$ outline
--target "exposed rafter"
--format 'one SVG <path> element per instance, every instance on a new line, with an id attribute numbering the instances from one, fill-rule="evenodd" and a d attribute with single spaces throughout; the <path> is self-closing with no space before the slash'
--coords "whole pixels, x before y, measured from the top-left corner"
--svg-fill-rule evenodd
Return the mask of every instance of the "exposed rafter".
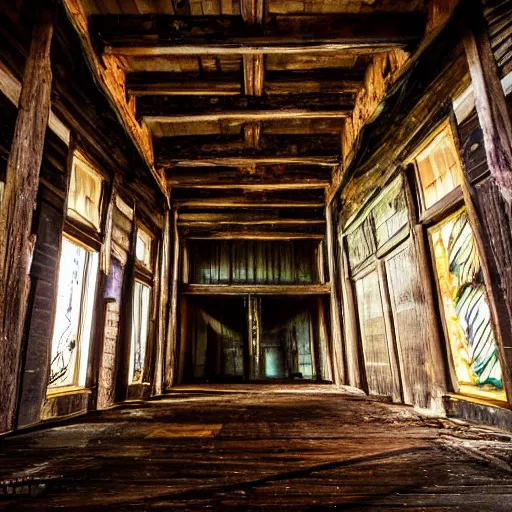
<path id="1" fill-rule="evenodd" d="M 352 99 L 341 95 L 331 95 L 321 94 L 317 95 L 305 94 L 292 97 L 284 96 L 265 97 L 249 96 L 227 96 L 181 97 L 166 96 L 144 97 L 138 99 L 137 112 L 139 116 L 146 118 L 146 122 L 179 123 L 188 122 L 229 120 L 256 121 L 275 119 L 318 118 L 344 118 L 350 116 L 353 105 Z"/>
<path id="2" fill-rule="evenodd" d="M 117 16 L 102 15 L 93 17 L 93 26 L 103 39 L 106 52 L 121 55 L 201 55 L 285 53 L 300 53 L 344 50 L 363 53 L 368 52 L 387 51 L 393 48 L 406 46 L 417 41 L 423 35 L 425 23 L 423 15 L 416 13 L 395 13 L 391 15 L 382 13 L 377 16 L 372 14 L 278 15 L 267 17 L 263 26 L 257 24 L 249 25 L 240 17 L 186 16 L 125 15 Z"/>
<path id="3" fill-rule="evenodd" d="M 221 156 L 199 157 L 187 159 L 187 158 L 180 159 L 170 156 L 166 158 L 160 156 L 157 160 L 160 167 L 214 167 L 220 166 L 229 167 L 251 167 L 255 165 L 279 165 L 283 164 L 301 166 L 319 166 L 332 168 L 340 163 L 340 159 L 339 155 L 309 156 L 277 156 L 252 154 L 254 155 L 225 157 Z"/>

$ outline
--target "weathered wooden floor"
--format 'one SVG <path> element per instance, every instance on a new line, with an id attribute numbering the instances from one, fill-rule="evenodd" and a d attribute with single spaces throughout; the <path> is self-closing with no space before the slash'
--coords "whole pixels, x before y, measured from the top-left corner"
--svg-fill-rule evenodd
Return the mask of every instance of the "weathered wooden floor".
<path id="1" fill-rule="evenodd" d="M 309 511 L 342 510 L 467 510 L 510 511 L 512 507 L 511 435 L 443 420 L 418 418 L 410 408 L 393 406 L 355 395 L 329 394 L 323 386 L 320 393 L 296 387 L 286 389 L 287 393 L 270 393 L 267 387 L 259 387 L 257 394 L 244 392 L 247 388 L 233 387 L 230 393 L 183 390 L 165 398 L 144 403 L 130 404 L 83 419 L 70 420 L 64 425 L 4 439 L 0 447 L 2 492 L 11 492 L 9 479 L 26 478 L 12 489 L 21 493 L 38 488 L 43 492 L 38 497 L 0 495 L 0 510 L 229 510 Z"/>

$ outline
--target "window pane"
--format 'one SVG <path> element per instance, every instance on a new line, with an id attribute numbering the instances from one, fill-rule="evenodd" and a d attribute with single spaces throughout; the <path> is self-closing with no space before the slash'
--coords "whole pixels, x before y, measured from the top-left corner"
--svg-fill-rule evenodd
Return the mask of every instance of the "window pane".
<path id="1" fill-rule="evenodd" d="M 79 157 L 74 156 L 68 200 L 68 214 L 72 217 L 80 221 L 99 229 L 100 219 L 100 209 L 102 178 L 83 161 Z"/>
<path id="2" fill-rule="evenodd" d="M 460 184 L 460 174 L 458 157 L 456 148 L 448 125 L 416 158 L 424 200 L 426 209 L 432 206 Z"/>
<path id="3" fill-rule="evenodd" d="M 63 237 L 58 280 L 58 291 L 56 312 L 52 343 L 52 354 L 49 387 L 55 387 L 78 384 L 84 386 L 90 337 L 98 260 L 98 255 L 83 248 Z M 76 374 L 79 369 L 80 375 Z"/>
<path id="4" fill-rule="evenodd" d="M 132 329 L 131 338 L 131 351 L 129 375 L 129 383 L 135 383 L 142 382 L 145 357 L 148 334 L 150 288 L 137 281 L 134 284 Z"/>
<path id="5" fill-rule="evenodd" d="M 92 322 L 94 310 L 94 302 L 96 290 L 96 284 L 98 272 L 98 267 L 99 257 L 98 253 L 93 252 L 89 252 L 86 275 L 85 291 L 82 296 L 82 325 L 80 341 L 80 360 L 78 382 L 78 386 L 85 386 L 90 343 L 92 331 Z"/>
<path id="6" fill-rule="evenodd" d="M 151 244 L 152 240 L 150 235 L 140 228 L 137 229 L 136 252 L 136 256 L 137 260 L 141 262 L 145 267 L 150 268 L 151 264 Z"/>
<path id="7" fill-rule="evenodd" d="M 439 288 L 444 312 L 445 323 L 457 378 L 460 385 L 468 385 L 479 391 L 498 391 L 502 389 L 502 376 L 497 354 L 497 349 L 492 328 L 479 257 L 473 235 L 466 212 L 464 210 L 429 230 L 431 239 Z"/>

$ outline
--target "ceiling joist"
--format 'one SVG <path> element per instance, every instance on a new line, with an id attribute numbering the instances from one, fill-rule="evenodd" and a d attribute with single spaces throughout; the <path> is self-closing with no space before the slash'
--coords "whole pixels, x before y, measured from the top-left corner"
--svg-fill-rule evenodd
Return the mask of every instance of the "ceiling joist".
<path id="1" fill-rule="evenodd" d="M 242 17 L 234 16 L 216 17 L 212 16 L 120 15 L 104 15 L 92 17 L 93 30 L 101 35 L 107 53 L 129 56 L 172 55 L 205 55 L 291 53 L 346 51 L 360 53 L 386 51 L 416 42 L 424 34 L 425 20 L 421 13 L 406 13 L 295 15 L 275 15 L 267 17 L 263 25 L 245 23 Z"/>

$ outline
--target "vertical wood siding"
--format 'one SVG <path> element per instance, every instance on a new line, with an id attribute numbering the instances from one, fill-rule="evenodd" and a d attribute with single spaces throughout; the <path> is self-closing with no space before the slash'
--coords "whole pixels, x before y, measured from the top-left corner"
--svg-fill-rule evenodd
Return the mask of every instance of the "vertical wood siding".
<path id="1" fill-rule="evenodd" d="M 502 78 L 512 71 L 512 0 L 484 0 L 484 14 L 487 20 L 490 40 L 492 49 Z"/>
<path id="2" fill-rule="evenodd" d="M 319 279 L 317 260 L 318 243 L 297 241 L 224 241 L 190 242 L 191 282 L 195 284 L 237 284 L 252 283 L 269 284 L 318 283 Z"/>

